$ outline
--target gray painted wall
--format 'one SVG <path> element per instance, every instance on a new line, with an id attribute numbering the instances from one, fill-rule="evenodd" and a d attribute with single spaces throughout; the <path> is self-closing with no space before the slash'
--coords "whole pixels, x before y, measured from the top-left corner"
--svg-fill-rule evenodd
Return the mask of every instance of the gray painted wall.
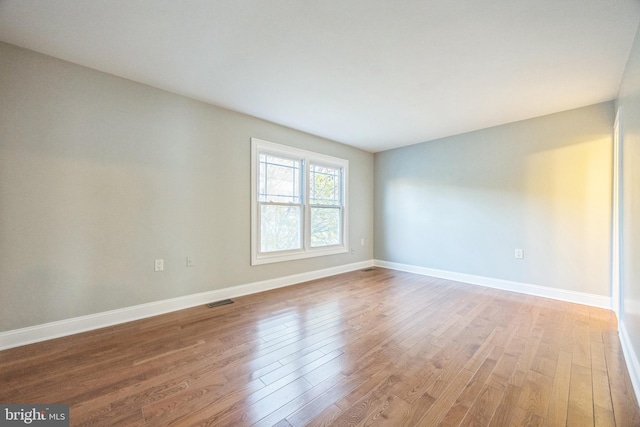
<path id="1" fill-rule="evenodd" d="M 636 355 L 640 355 L 640 29 L 637 34 L 619 91 L 618 105 L 622 108 L 623 177 L 622 236 L 622 293 L 623 297 L 622 312 L 622 320 L 631 340 Z"/>
<path id="2" fill-rule="evenodd" d="M 0 331 L 9 330 L 118 308 L 371 259 L 373 226 L 373 155 L 363 151 L 26 50 L 0 43 L 0 258 Z M 259 266 L 250 267 L 250 137 L 255 137 L 350 160 L 350 240 L 356 253 Z M 153 259 L 165 258 L 165 272 L 153 272 Z M 185 256 L 193 256 L 196 267 L 185 267 Z M 360 238 L 366 238 L 366 246 L 360 246 Z"/>
<path id="3" fill-rule="evenodd" d="M 601 295 L 610 296 L 610 260 L 612 129 L 614 118 L 614 104 L 609 102 L 375 154 L 375 259 Z M 524 260 L 514 259 L 515 248 L 524 248 Z"/>

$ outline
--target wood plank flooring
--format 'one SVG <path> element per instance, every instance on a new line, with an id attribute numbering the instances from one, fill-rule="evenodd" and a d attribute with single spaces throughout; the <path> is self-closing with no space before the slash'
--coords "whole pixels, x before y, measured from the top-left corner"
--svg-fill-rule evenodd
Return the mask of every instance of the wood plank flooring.
<path id="1" fill-rule="evenodd" d="M 71 425 L 82 426 L 354 426 L 640 426 L 640 415 L 618 338 L 615 318 L 610 311 L 378 268 L 371 271 L 358 271 L 236 299 L 234 304 L 211 308 L 202 306 L 108 328 L 0 352 L 0 403 L 65 403 L 71 405 Z"/>

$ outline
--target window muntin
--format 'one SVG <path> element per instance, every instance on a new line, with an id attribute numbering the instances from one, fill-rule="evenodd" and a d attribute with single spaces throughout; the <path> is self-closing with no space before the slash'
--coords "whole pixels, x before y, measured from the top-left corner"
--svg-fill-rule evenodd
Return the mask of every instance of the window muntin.
<path id="1" fill-rule="evenodd" d="M 346 252 L 347 248 L 347 192 L 348 161 L 312 152 L 297 149 L 252 138 L 252 265 Z"/>
<path id="2" fill-rule="evenodd" d="M 309 168 L 309 198 L 311 222 L 310 232 L 311 242 L 311 247 L 319 247 L 337 245 L 341 244 L 342 212 L 342 168 L 333 166 L 328 166 L 310 163 Z"/>
<path id="3" fill-rule="evenodd" d="M 260 168 L 259 177 L 260 188 L 258 197 L 261 202 L 300 203 L 302 194 L 301 179 L 301 159 L 289 159 L 265 153 L 260 153 Z"/>
<path id="4" fill-rule="evenodd" d="M 260 253 L 265 253 L 298 250 L 303 249 L 302 218 L 303 213 L 302 198 L 302 160 L 289 158 L 262 152 L 259 155 L 259 191 L 258 195 L 260 232 Z"/>
<path id="5" fill-rule="evenodd" d="M 310 183 L 310 203 L 314 205 L 331 205 L 336 206 L 341 204 L 342 200 L 342 191 L 341 179 L 342 171 L 340 167 L 325 166 L 311 163 L 309 167 Z"/>

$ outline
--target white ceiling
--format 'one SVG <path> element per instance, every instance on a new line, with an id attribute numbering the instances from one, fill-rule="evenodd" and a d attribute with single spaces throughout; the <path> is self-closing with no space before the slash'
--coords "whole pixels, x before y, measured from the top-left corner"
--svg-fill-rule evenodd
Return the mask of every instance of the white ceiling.
<path id="1" fill-rule="evenodd" d="M 0 0 L 0 40 L 82 65 L 167 90 L 374 152 L 615 99 L 640 17 L 640 0 L 184 0 Z"/>

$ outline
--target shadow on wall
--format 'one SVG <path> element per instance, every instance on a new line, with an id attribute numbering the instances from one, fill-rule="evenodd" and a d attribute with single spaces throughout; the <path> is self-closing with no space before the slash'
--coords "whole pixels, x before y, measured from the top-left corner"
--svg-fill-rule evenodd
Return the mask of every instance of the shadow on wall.
<path id="1" fill-rule="evenodd" d="M 610 126 L 603 121 L 603 132 L 560 132 L 549 139 L 544 138 L 546 131 L 536 137 L 516 138 L 513 131 L 521 134 L 533 127 L 529 123 L 513 124 L 382 153 L 377 160 L 377 222 L 379 259 L 424 267 L 609 296 L 612 148 Z M 515 248 L 524 248 L 525 259 L 514 259 Z"/>

